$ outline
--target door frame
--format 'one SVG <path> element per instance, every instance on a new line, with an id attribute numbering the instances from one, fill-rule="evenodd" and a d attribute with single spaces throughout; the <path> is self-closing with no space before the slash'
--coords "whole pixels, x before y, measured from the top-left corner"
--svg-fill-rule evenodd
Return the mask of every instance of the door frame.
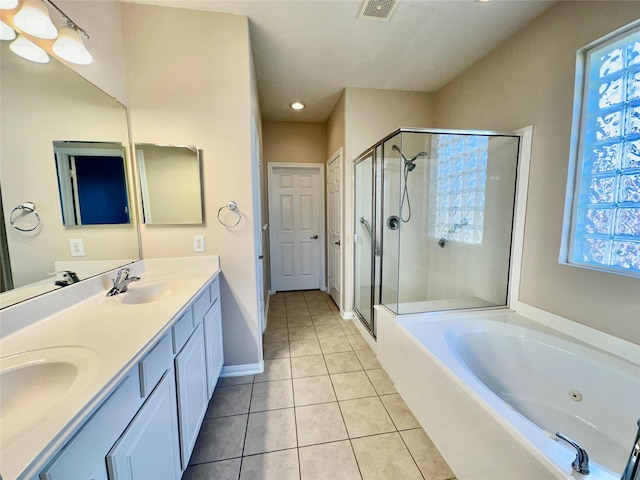
<path id="1" fill-rule="evenodd" d="M 344 232 L 344 197 L 344 182 L 343 149 L 341 146 L 327 161 L 327 172 L 329 171 L 329 165 L 334 162 L 337 162 L 338 170 L 340 178 L 338 218 L 337 220 L 340 227 L 340 231 L 339 238 L 340 244 L 338 266 L 339 272 L 334 272 L 339 280 L 340 284 L 338 307 L 342 315 L 344 302 L 344 289 L 345 281 L 343 272 L 345 271 L 343 247 L 345 243 Z M 325 205 L 325 218 L 328 218 L 329 204 Z M 326 236 L 328 239 L 328 221 L 326 227 Z M 328 262 L 327 264 L 327 276 L 328 274 Z M 327 278 L 327 290 L 328 288 L 328 276 Z M 327 243 L 327 254 L 329 246 Z M 329 201 L 328 194 L 326 200 Z M 325 192 L 327 186 L 325 184 Z M 329 178 L 327 173 L 327 179 Z"/>
<path id="2" fill-rule="evenodd" d="M 274 169 L 279 168 L 318 170 L 319 174 L 319 187 L 320 199 L 319 204 L 321 207 L 318 232 L 319 238 L 319 273 L 320 283 L 319 287 L 321 291 L 327 291 L 326 280 L 326 224 L 325 220 L 326 216 L 325 191 L 325 163 L 303 163 L 281 162 L 267 162 L 268 176 L 268 199 L 269 225 L 273 224 L 271 219 L 275 218 L 274 211 L 274 200 L 272 197 L 274 190 Z M 274 235 L 270 233 L 269 237 L 270 249 L 270 270 L 271 288 L 273 288 L 274 282 L 273 280 L 272 257 L 274 251 Z M 271 295 L 276 292 L 270 291 Z"/>
<path id="3" fill-rule="evenodd" d="M 259 328 L 263 334 L 267 326 L 265 293 L 264 284 L 264 239 L 265 231 L 262 227 L 262 180 L 261 176 L 262 168 L 262 161 L 260 147 L 260 135 L 255 115 L 252 115 L 251 136 L 252 158 L 253 205 L 254 214 L 255 248 L 257 256 L 256 260 L 256 283 L 258 299 L 258 310 Z"/>

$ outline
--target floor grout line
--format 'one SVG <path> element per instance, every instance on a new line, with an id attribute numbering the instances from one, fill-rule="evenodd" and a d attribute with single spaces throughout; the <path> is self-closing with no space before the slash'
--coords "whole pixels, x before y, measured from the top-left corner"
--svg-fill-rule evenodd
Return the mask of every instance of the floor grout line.
<path id="1" fill-rule="evenodd" d="M 369 372 L 373 370 L 381 370 L 386 373 L 380 364 L 375 368 L 365 368 L 365 363 L 356 352 L 370 351 L 370 347 L 355 349 L 352 341 L 357 344 L 359 339 L 354 337 L 362 337 L 361 333 L 350 328 L 353 324 L 353 319 L 345 320 L 341 318 L 342 322 L 333 322 L 327 319 L 316 325 L 313 319 L 322 316 L 332 316 L 338 318 L 339 312 L 330 296 L 325 292 L 308 294 L 301 292 L 290 293 L 282 292 L 275 295 L 276 300 L 270 300 L 270 310 L 280 312 L 277 317 L 267 318 L 267 330 L 286 330 L 286 340 L 264 341 L 264 345 L 276 343 L 287 344 L 283 347 L 274 348 L 275 353 L 285 349 L 289 354 L 275 358 L 264 358 L 265 362 L 274 360 L 289 361 L 278 364 L 284 366 L 287 362 L 290 372 L 289 378 L 275 378 L 264 381 L 258 380 L 261 375 L 253 375 L 250 382 L 234 385 L 221 386 L 221 391 L 233 392 L 233 389 L 225 389 L 232 386 L 251 385 L 248 412 L 206 418 L 209 420 L 246 415 L 245 430 L 240 457 L 233 457 L 195 464 L 200 465 L 239 459 L 238 480 L 242 477 L 244 462 L 245 458 L 285 451 L 296 450 L 297 466 L 297 475 L 302 479 L 303 471 L 301 460 L 301 448 L 314 447 L 348 441 L 351 449 L 351 455 L 355 461 L 360 479 L 364 478 L 361 464 L 357 456 L 354 444 L 355 440 L 394 434 L 399 435 L 403 446 L 408 452 L 421 477 L 426 478 L 419 466 L 417 461 L 401 433 L 406 431 L 421 430 L 421 426 L 402 429 L 398 428 L 397 422 L 392 416 L 388 406 L 382 401 L 382 397 L 387 397 L 398 393 L 390 392 L 381 393 L 371 379 Z M 248 438 L 248 427 L 251 415 L 293 409 L 295 446 L 288 448 L 281 448 L 265 452 L 245 454 Z M 323 436 L 308 438 L 317 440 L 310 444 L 301 446 L 298 423 L 300 411 L 304 408 L 337 403 L 341 421 L 347 438 L 333 440 L 319 441 Z M 377 398 L 383 407 L 383 411 L 391 421 L 394 431 L 374 433 L 352 437 L 347 426 L 342 404 L 349 401 L 366 399 Z M 328 376 L 335 399 L 321 402 L 302 405 L 296 405 L 296 391 L 294 387 L 296 380 L 317 378 Z M 375 393 L 353 398 L 339 400 L 334 379 L 344 374 L 350 374 L 363 372 L 366 378 L 373 387 Z M 272 386 L 267 384 L 286 381 L 291 389 L 292 406 L 269 407 L 269 393 Z M 333 372 L 329 371 L 329 363 L 325 356 L 336 354 L 352 354 L 356 359 L 360 369 Z M 291 355 L 291 342 L 310 341 L 318 345 L 319 352 L 301 355 Z M 324 344 L 331 344 L 330 339 L 339 339 L 346 338 L 350 348 L 349 350 L 334 352 L 325 352 L 320 341 L 325 340 Z M 256 384 L 265 384 L 262 391 L 266 402 L 265 409 L 251 411 L 254 398 Z M 327 372 L 308 374 L 303 368 L 308 367 L 312 369 L 319 367 L 320 363 L 314 360 L 306 362 L 293 360 L 319 356 L 322 355 L 322 363 Z M 313 328 L 314 338 L 304 338 L 295 340 L 291 338 L 292 329 L 300 329 L 294 330 L 294 334 L 304 334 L 305 329 Z M 299 376 L 294 376 L 294 363 L 298 364 Z M 351 358 L 347 357 L 344 362 L 352 362 Z M 343 368 L 340 360 L 338 369 Z M 300 321 L 298 317 L 306 317 Z M 278 386 L 274 392 L 280 391 Z M 454 476 L 447 480 L 455 480 Z M 318 337 L 319 331 L 323 338 Z M 326 328 L 332 326 L 335 330 Z M 330 345 L 324 348 L 331 349 Z M 323 438 L 332 438 L 327 435 Z M 334 330 L 336 335 L 331 335 Z M 260 448 L 266 448 L 266 444 Z"/>

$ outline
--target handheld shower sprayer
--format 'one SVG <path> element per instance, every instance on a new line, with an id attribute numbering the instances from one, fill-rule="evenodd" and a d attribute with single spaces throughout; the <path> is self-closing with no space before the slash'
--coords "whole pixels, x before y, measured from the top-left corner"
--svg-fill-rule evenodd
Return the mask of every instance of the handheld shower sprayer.
<path id="1" fill-rule="evenodd" d="M 416 166 L 415 161 L 417 158 L 427 156 L 429 152 L 420 152 L 413 157 L 414 158 L 409 159 L 405 156 L 398 146 L 394 144 L 392 147 L 392 149 L 398 152 L 401 156 L 404 162 L 404 166 L 408 169 L 409 172 L 414 170 Z"/>
<path id="2" fill-rule="evenodd" d="M 427 156 L 429 152 L 418 152 L 413 158 L 409 159 L 406 157 L 398 146 L 394 144 L 392 146 L 392 150 L 397 151 L 403 160 L 404 170 L 404 185 L 400 210 L 400 217 L 403 223 L 407 223 L 411 218 L 411 207 L 410 203 L 407 183 L 408 177 L 408 173 L 413 171 L 416 167 L 415 161 L 417 158 Z M 403 213 L 405 198 L 408 210 L 408 215 L 405 219 Z"/>

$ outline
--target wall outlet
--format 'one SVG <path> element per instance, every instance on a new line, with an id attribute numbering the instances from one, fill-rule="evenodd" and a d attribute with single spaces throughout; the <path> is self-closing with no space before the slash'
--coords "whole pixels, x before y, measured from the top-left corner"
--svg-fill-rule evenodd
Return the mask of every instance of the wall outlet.
<path id="1" fill-rule="evenodd" d="M 205 252 L 205 237 L 202 235 L 195 235 L 197 236 L 193 236 L 193 251 L 196 252 Z"/>
<path id="2" fill-rule="evenodd" d="M 85 256 L 84 244 L 82 239 L 70 239 L 70 249 L 71 255 L 72 257 L 76 257 Z"/>

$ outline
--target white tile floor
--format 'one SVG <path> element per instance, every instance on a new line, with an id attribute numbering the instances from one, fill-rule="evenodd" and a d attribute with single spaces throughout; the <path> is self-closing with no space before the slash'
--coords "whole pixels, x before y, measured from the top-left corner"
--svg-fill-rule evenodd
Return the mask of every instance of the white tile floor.
<path id="1" fill-rule="evenodd" d="M 184 480 L 331 480 L 336 479 L 355 480 L 402 479 L 451 480 L 455 476 L 394 388 L 393 383 L 376 359 L 375 355 L 352 322 L 342 320 L 330 297 L 319 291 L 279 293 L 271 297 L 267 328 L 263 340 L 265 372 L 261 375 L 220 379 L 210 404 Z"/>

